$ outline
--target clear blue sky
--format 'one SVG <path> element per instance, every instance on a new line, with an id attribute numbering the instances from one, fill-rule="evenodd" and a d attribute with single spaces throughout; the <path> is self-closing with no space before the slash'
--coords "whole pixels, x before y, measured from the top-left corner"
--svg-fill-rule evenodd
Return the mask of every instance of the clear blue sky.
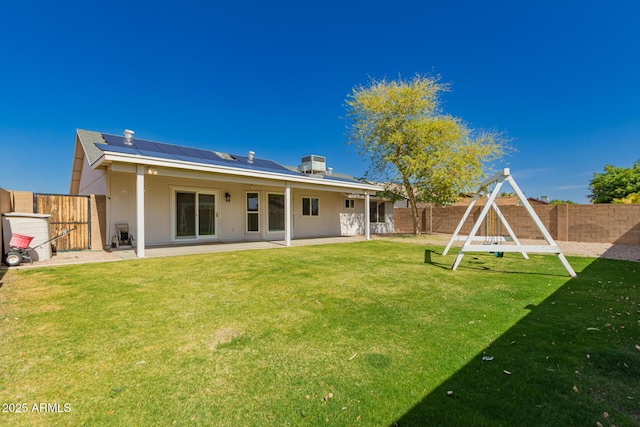
<path id="1" fill-rule="evenodd" d="M 453 88 L 443 99 L 445 112 L 463 118 L 471 127 L 504 130 L 513 140 L 518 151 L 504 162 L 527 195 L 586 202 L 589 180 L 606 165 L 631 166 L 640 156 L 640 1 L 453 1 L 229 1 L 4 1 L 0 11 L 0 188 L 57 193 L 68 193 L 76 128 L 119 134 L 128 127 L 140 138 L 242 154 L 254 149 L 258 156 L 295 166 L 304 154 L 321 154 L 335 171 L 362 176 L 367 166 L 345 142 L 344 100 L 354 86 L 367 83 L 370 78 L 410 77 L 416 73 L 438 75 Z"/>

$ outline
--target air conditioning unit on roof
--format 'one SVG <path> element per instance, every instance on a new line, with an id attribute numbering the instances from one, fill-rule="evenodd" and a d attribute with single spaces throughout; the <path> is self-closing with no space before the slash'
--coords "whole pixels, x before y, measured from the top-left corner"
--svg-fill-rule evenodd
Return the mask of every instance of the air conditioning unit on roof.
<path id="1" fill-rule="evenodd" d="M 306 173 L 314 174 L 319 173 L 326 173 L 326 159 L 324 156 L 314 155 L 310 155 L 302 158 L 302 164 L 298 168 L 301 172 Z"/>

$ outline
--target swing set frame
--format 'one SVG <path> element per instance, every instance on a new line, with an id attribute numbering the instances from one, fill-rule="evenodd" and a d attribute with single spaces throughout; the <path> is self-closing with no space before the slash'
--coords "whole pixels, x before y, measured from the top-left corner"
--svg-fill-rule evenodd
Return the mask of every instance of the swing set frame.
<path id="1" fill-rule="evenodd" d="M 577 275 L 548 231 L 511 175 L 508 167 L 482 182 L 443 252 L 443 257 L 447 254 L 454 241 L 459 240 L 459 233 L 477 201 L 485 189 L 496 183 L 487 201 L 474 225 L 469 235 L 465 237 L 463 245 L 451 269 L 456 270 L 466 252 L 487 252 L 487 245 L 474 244 L 473 241 L 486 240 L 490 237 L 499 239 L 500 243 L 491 245 L 490 252 L 499 253 L 520 252 L 525 259 L 529 259 L 527 253 L 544 253 L 555 254 L 571 277 L 576 277 Z M 505 183 L 508 183 L 517 195 L 522 205 L 532 219 L 547 243 L 546 245 L 522 245 L 495 202 L 500 190 Z M 487 236 L 477 237 L 476 235 L 482 223 L 491 209 L 494 211 L 509 235 L 514 244 L 502 244 L 503 236 Z"/>

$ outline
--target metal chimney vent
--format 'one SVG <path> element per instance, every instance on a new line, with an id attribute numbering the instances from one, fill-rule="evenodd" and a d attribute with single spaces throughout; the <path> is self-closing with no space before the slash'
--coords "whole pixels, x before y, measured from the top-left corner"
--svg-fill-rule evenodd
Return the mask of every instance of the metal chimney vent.
<path id="1" fill-rule="evenodd" d="M 253 151 L 249 151 L 248 154 L 248 163 L 253 163 L 255 155 L 255 152 Z"/>
<path id="2" fill-rule="evenodd" d="M 133 145 L 133 136 L 135 133 L 133 130 L 125 129 L 123 133 L 124 133 L 124 143 L 127 145 Z"/>

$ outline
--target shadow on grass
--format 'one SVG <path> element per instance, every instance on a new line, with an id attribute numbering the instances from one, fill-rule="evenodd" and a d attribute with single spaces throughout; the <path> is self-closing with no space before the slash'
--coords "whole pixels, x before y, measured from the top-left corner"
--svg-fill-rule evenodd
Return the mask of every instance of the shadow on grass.
<path id="1" fill-rule="evenodd" d="M 490 271 L 497 273 L 506 274 L 528 275 L 545 276 L 565 277 L 567 274 L 563 272 L 558 274 L 545 272 L 532 272 L 509 270 L 502 270 L 487 266 L 485 262 L 481 261 L 480 258 L 468 254 L 465 259 L 466 262 L 458 267 L 458 270 L 467 270 Z M 426 248 L 425 253 L 424 263 L 436 267 L 446 270 L 451 270 L 452 266 L 451 262 L 446 263 L 438 262 L 433 259 L 433 255 L 442 258 L 442 253 Z M 457 255 L 457 252 L 452 252 L 453 255 Z"/>
<path id="2" fill-rule="evenodd" d="M 640 426 L 640 390 L 636 379 L 640 377 L 640 338 L 638 334 L 640 306 L 640 264 L 599 258 L 579 272 L 578 278 L 571 279 L 542 303 L 526 307 L 532 311 L 395 422 L 392 426 L 564 426 L 571 425 Z M 425 261 L 440 267 L 425 252 Z"/>

